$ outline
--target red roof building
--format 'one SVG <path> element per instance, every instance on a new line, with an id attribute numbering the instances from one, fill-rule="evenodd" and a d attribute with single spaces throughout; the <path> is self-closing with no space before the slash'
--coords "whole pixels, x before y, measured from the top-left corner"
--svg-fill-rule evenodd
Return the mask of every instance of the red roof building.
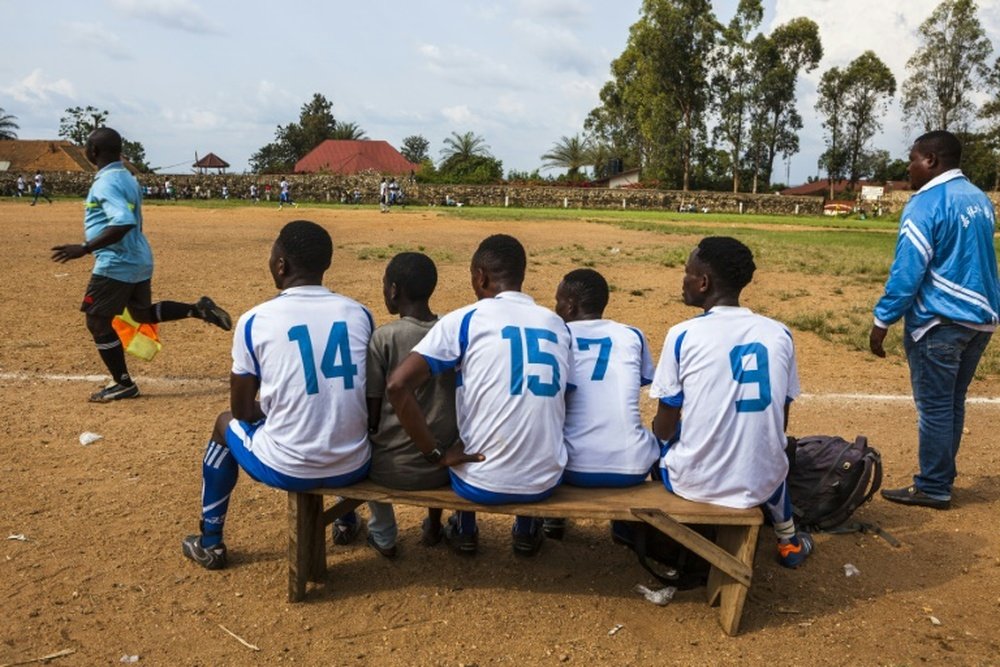
<path id="1" fill-rule="evenodd" d="M 64 140 L 0 140 L 0 171 L 7 171 L 13 173 L 33 173 L 37 170 L 44 172 L 80 172 L 91 173 L 96 172 L 96 167 L 86 159 L 83 148 Z"/>
<path id="2" fill-rule="evenodd" d="M 230 165 L 225 161 L 212 152 L 197 160 L 192 166 L 200 172 L 198 173 L 204 173 L 209 169 L 216 169 L 223 173 Z"/>
<path id="3" fill-rule="evenodd" d="M 780 191 L 780 195 L 817 196 L 829 196 L 830 190 L 829 180 L 821 179 L 785 189 Z M 894 181 L 878 182 L 861 180 L 856 183 L 853 192 L 860 193 L 863 186 L 884 186 L 887 191 L 894 190 L 909 190 L 909 183 L 905 181 Z M 833 190 L 836 196 L 849 191 L 849 182 L 846 179 L 835 181 Z"/>
<path id="4" fill-rule="evenodd" d="M 325 172 L 344 175 L 355 174 L 366 171 L 372 171 L 388 174 L 407 174 L 412 170 L 418 169 L 419 165 L 410 162 L 386 141 L 376 140 L 325 140 L 296 163 L 294 173 L 306 173 Z"/>

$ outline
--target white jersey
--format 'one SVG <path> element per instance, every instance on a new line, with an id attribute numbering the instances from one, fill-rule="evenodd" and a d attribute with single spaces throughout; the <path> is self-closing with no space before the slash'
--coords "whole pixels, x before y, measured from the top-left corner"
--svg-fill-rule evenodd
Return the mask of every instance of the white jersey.
<path id="1" fill-rule="evenodd" d="M 249 447 L 264 464 L 280 472 L 297 478 L 312 479 L 346 474 L 361 468 L 370 457 L 365 394 L 367 345 L 374 328 L 370 313 L 364 306 L 323 286 L 302 286 L 287 289 L 273 299 L 256 306 L 241 316 L 235 330 L 232 354 L 234 374 L 255 376 L 260 379 L 259 400 L 267 420 L 255 433 Z"/>
<path id="2" fill-rule="evenodd" d="M 571 336 L 563 320 L 548 309 L 538 306 L 529 295 L 509 291 L 446 314 L 413 349 L 426 359 L 434 375 L 457 366 L 456 410 L 459 433 L 468 454 L 483 453 L 485 461 L 462 464 L 450 468 L 460 479 L 475 487 L 497 493 L 534 494 L 550 490 L 559 483 L 567 458 L 563 437 L 566 381 L 571 363 Z"/>
<path id="3" fill-rule="evenodd" d="M 642 474 L 649 471 L 659 455 L 659 446 L 652 432 L 643 426 L 639 406 L 641 387 L 651 383 L 654 369 L 647 342 L 641 331 L 610 320 L 571 321 L 568 325 L 573 337 L 573 366 L 571 370 L 564 435 L 568 453 L 567 470 L 586 473 Z"/>
<path id="4" fill-rule="evenodd" d="M 668 332 L 649 395 L 683 411 L 679 438 L 660 460 L 675 493 L 688 499 L 739 508 L 757 506 L 769 498 L 787 476 L 788 462 L 785 454 L 784 411 L 786 403 L 798 396 L 800 390 L 794 345 L 789 330 L 779 322 L 754 313 L 746 308 L 716 306 L 705 314 L 675 325 Z"/>
<path id="5" fill-rule="evenodd" d="M 282 180 L 279 184 L 280 192 L 283 194 L 287 194 L 290 188 L 289 184 L 286 180 Z"/>

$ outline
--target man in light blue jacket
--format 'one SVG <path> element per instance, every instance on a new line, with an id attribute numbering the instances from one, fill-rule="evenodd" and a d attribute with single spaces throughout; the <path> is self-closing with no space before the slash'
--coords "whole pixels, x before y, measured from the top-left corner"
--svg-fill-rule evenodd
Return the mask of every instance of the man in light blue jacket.
<path id="1" fill-rule="evenodd" d="M 889 325 L 904 317 L 904 346 L 910 369 L 912 389 L 919 418 L 919 472 L 908 487 L 882 490 L 882 496 L 893 502 L 948 510 L 956 471 L 955 461 L 963 431 L 966 393 L 981 357 L 998 323 L 1000 298 L 994 242 L 995 214 L 991 200 L 960 171 L 961 144 L 952 133 L 935 130 L 916 139 L 910 151 L 909 175 L 912 187 L 918 190 L 903 210 L 895 255 L 883 296 L 876 305 L 870 339 L 871 352 L 884 358 L 883 342 Z"/>

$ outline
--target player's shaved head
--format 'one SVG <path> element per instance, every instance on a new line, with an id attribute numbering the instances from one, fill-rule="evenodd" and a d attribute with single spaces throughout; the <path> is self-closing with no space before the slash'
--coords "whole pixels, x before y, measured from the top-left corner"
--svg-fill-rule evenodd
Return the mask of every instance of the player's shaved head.
<path id="1" fill-rule="evenodd" d="M 943 170 L 958 168 L 960 164 L 962 153 L 962 145 L 958 138 L 950 132 L 941 130 L 926 133 L 918 137 L 913 144 L 913 148 L 924 155 L 932 154 L 936 156 Z"/>
<path id="2" fill-rule="evenodd" d="M 472 258 L 472 266 L 483 270 L 490 278 L 492 282 L 519 289 L 524 280 L 527 262 L 525 249 L 517 239 L 509 235 L 497 234 L 488 237 L 482 241 Z"/>
<path id="3" fill-rule="evenodd" d="M 433 293 L 437 282 L 437 271 L 433 260 L 425 254 L 416 252 L 406 252 L 398 254 L 391 259 L 385 270 L 385 277 L 388 283 L 395 284 L 401 295 L 406 299 L 413 302 L 427 301 Z"/>
<path id="4" fill-rule="evenodd" d="M 87 141 L 93 148 L 95 154 L 103 156 L 120 156 L 122 149 L 122 136 L 115 130 L 108 127 L 101 127 L 94 130 L 89 136 Z"/>
<path id="5" fill-rule="evenodd" d="M 696 256 L 698 260 L 708 266 L 713 278 L 723 291 L 738 294 L 745 286 L 751 282 L 756 267 L 751 250 L 744 244 L 736 239 L 729 237 L 716 236 L 703 238 L 699 243 L 696 250 Z"/>
<path id="6" fill-rule="evenodd" d="M 605 278 L 597 271 L 587 268 L 581 268 L 568 273 L 563 277 L 560 289 L 565 291 L 567 295 L 574 299 L 579 310 L 584 313 L 601 316 L 609 300 L 609 286 Z"/>
<path id="7" fill-rule="evenodd" d="M 321 226 L 311 221 L 305 220 L 295 220 L 285 225 L 280 232 L 276 243 L 285 259 L 291 266 L 294 271 L 304 274 L 313 275 L 322 275 L 330 266 L 332 262 L 333 245 L 330 234 Z"/>

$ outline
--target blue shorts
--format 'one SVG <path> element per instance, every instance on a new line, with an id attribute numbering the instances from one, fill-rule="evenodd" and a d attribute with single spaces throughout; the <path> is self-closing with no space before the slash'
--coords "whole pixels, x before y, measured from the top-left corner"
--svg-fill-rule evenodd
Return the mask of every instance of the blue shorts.
<path id="1" fill-rule="evenodd" d="M 305 479 L 293 477 L 270 468 L 258 459 L 254 453 L 247 448 L 243 438 L 232 427 L 232 423 L 227 427 L 225 435 L 226 445 L 241 468 L 255 480 L 269 486 L 288 491 L 303 492 L 318 488 L 333 488 L 351 485 L 366 478 L 370 467 L 370 459 L 360 468 L 351 472 L 330 477 Z M 252 423 L 236 420 L 232 420 L 239 423 L 247 438 L 252 440 L 254 432 L 264 424 L 264 420 Z"/>
<path id="2" fill-rule="evenodd" d="M 499 493 L 478 488 L 462 480 L 453 472 L 449 470 L 452 489 L 459 496 L 469 501 L 486 505 L 493 505 L 517 503 L 526 503 L 539 502 L 550 497 L 558 486 L 539 493 L 531 494 Z"/>
<path id="3" fill-rule="evenodd" d="M 637 474 L 579 472 L 565 469 L 562 481 L 567 484 L 580 487 L 593 487 L 616 488 L 635 486 L 644 482 L 649 476 L 649 471 Z"/>

